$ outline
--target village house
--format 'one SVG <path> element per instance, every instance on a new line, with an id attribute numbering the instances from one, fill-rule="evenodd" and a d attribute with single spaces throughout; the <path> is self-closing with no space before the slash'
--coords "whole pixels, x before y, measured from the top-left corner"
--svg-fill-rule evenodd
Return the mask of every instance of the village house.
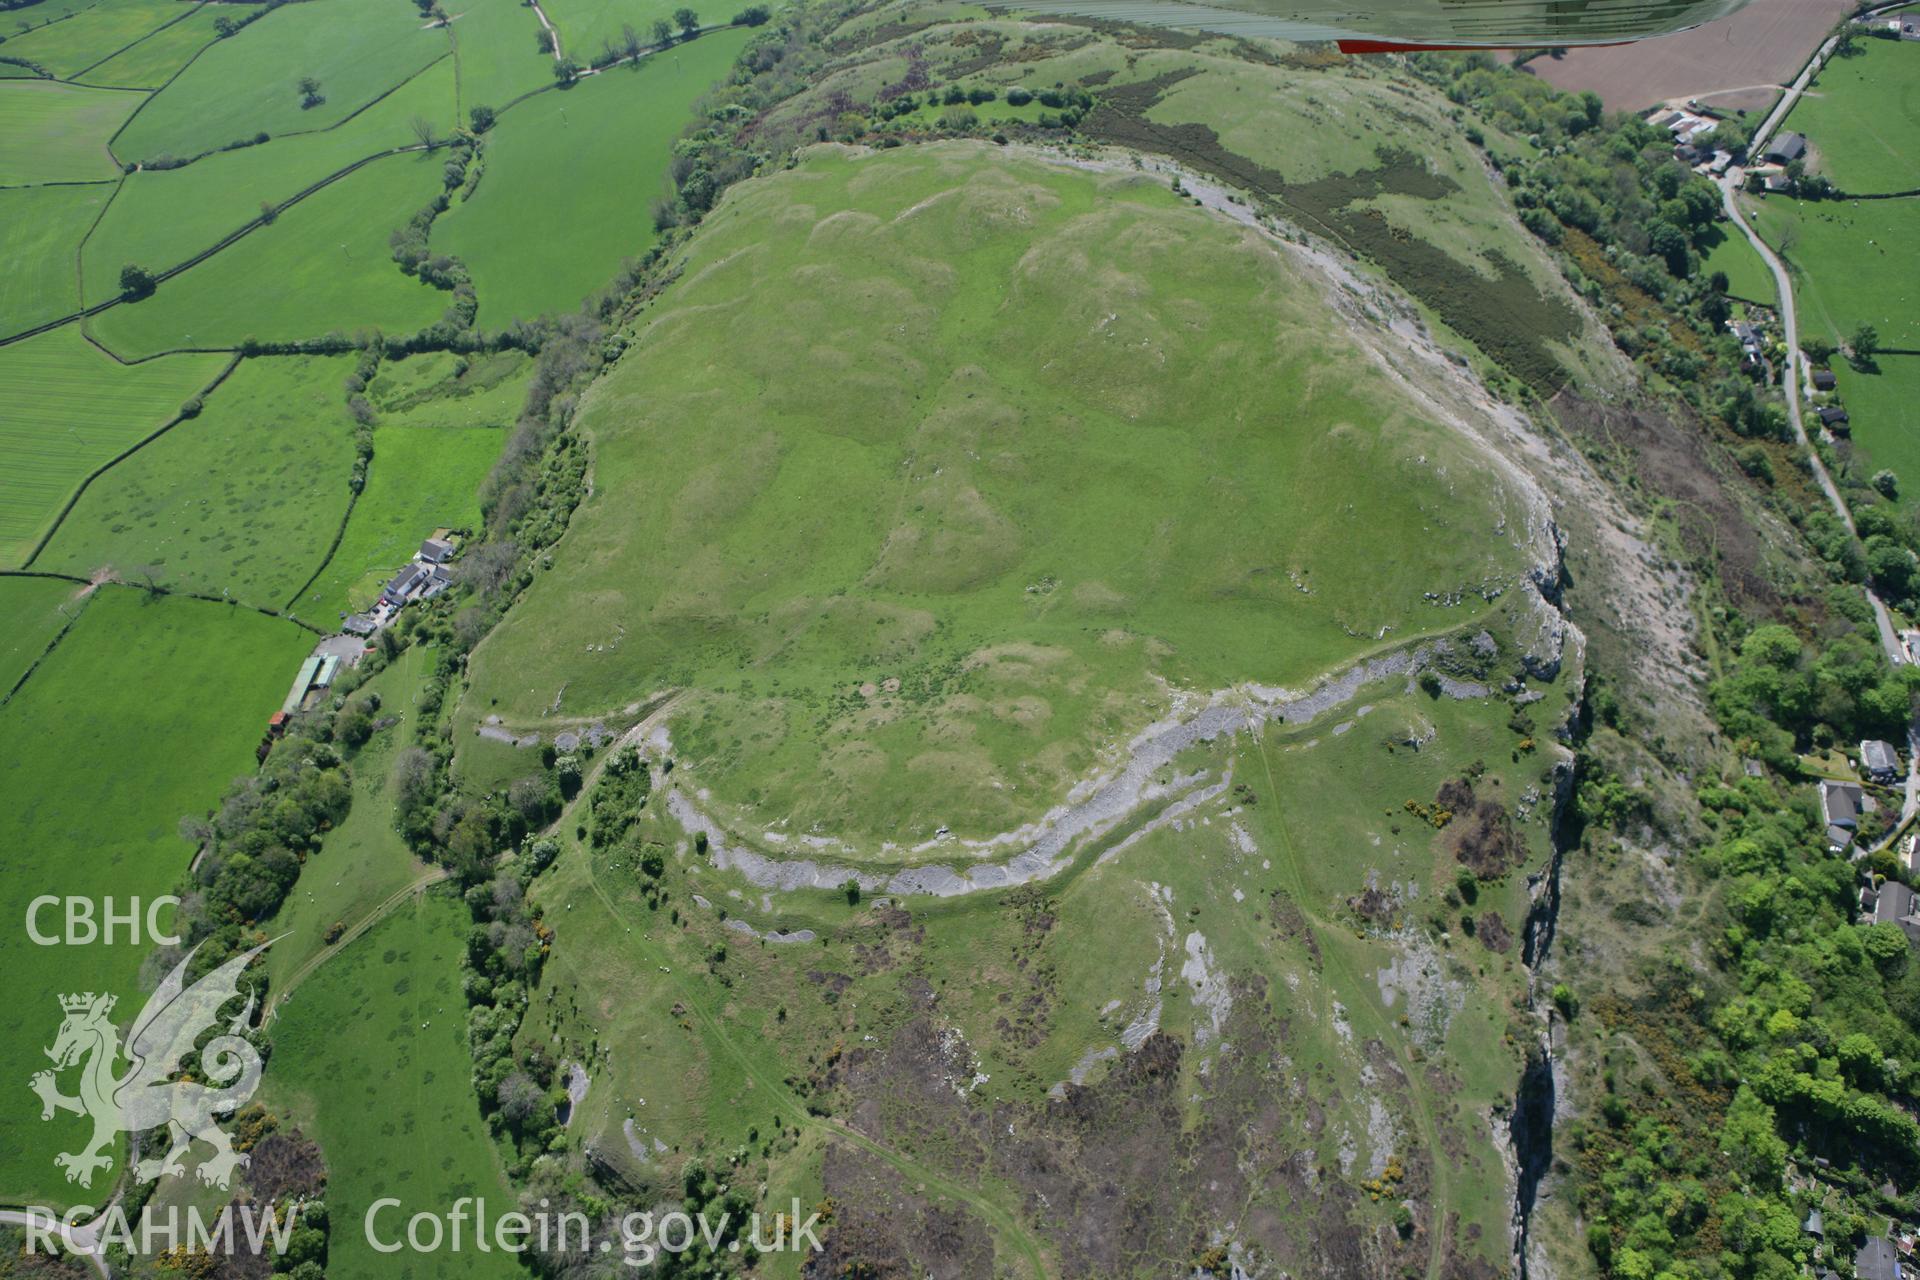
<path id="1" fill-rule="evenodd" d="M 1840 853 L 1847 851 L 1853 843 L 1862 816 L 1875 811 L 1876 805 L 1858 783 L 1824 780 L 1819 785 L 1819 796 L 1822 820 L 1831 852 Z"/>
<path id="2" fill-rule="evenodd" d="M 1829 405 L 1821 407 L 1817 412 L 1822 423 L 1828 430 L 1843 434 L 1850 433 L 1850 416 L 1844 408 Z"/>
<path id="3" fill-rule="evenodd" d="M 1862 771 L 1874 782 L 1890 785 L 1900 777 L 1899 761 L 1894 746 L 1882 740 L 1863 740 L 1859 745 Z"/>
<path id="4" fill-rule="evenodd" d="M 1815 391 L 1830 392 L 1836 389 L 1837 381 L 1833 371 L 1826 369 L 1814 369 L 1811 373 L 1811 381 Z"/>

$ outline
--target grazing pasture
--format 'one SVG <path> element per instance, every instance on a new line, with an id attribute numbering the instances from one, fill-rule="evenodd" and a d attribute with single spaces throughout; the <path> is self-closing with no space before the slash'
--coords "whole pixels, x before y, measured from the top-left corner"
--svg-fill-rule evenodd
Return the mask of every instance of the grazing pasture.
<path id="1" fill-rule="evenodd" d="M 113 192 L 110 183 L 0 189 L 0 336 L 10 335 L 74 312 L 80 305 L 76 266 L 79 244 Z"/>
<path id="2" fill-rule="evenodd" d="M 347 510 L 354 441 L 341 383 L 355 365 L 350 356 L 245 360 L 206 402 L 205 409 L 108 471 L 90 486 L 35 565 L 88 576 L 105 567 L 130 580 L 155 582 L 273 608 L 285 604 L 321 562 Z"/>
<path id="3" fill-rule="evenodd" d="M 1920 190 L 1920 83 L 1920 44 L 1863 38 L 1852 55 L 1830 59 L 1807 95 L 1803 96 L 1790 115 L 1787 127 L 1806 134 L 1815 153 L 1813 167 L 1846 193 L 1879 194 Z"/>
<path id="4" fill-rule="evenodd" d="M 151 89 L 161 87 L 203 49 L 219 38 L 216 23 L 222 16 L 233 21 L 245 16 L 250 7 L 223 0 L 195 8 L 191 13 L 156 30 L 124 50 L 88 69 L 79 79 L 82 83 Z"/>
<path id="5" fill-rule="evenodd" d="M 1849 413 L 1857 470 L 1865 477 L 1882 468 L 1891 468 L 1900 480 L 1898 500 L 1909 509 L 1920 507 L 1920 354 L 1908 352 L 1879 354 L 1871 369 L 1856 369 L 1838 356 L 1833 362 L 1839 396 Z"/>
<path id="6" fill-rule="evenodd" d="M 1785 259 L 1792 268 L 1803 334 L 1843 343 L 1860 323 L 1874 324 L 1884 347 L 1920 350 L 1920 273 L 1912 269 L 1912 247 L 1920 241 L 1920 199 L 1871 201 L 1794 201 L 1779 196 L 1752 202 L 1754 227 Z"/>
<path id="7" fill-rule="evenodd" d="M 0 566 L 18 566 L 84 476 L 163 425 L 213 380 L 228 361 L 221 355 L 179 355 L 130 366 L 121 365 L 84 341 L 76 327 L 70 326 L 0 348 L 0 456 L 6 460 L 0 471 Z"/>
<path id="8" fill-rule="evenodd" d="M 533 364 L 520 352 L 507 351 L 464 358 L 447 353 L 429 353 L 383 362 L 365 394 L 379 412 L 382 425 L 430 428 L 503 427 L 513 424 L 523 405 Z"/>
<path id="9" fill-rule="evenodd" d="M 584 65 L 599 57 L 607 45 L 624 46 L 624 28 L 631 26 L 643 44 L 652 44 L 652 26 L 657 19 L 668 19 L 683 4 L 683 0 L 556 0 L 542 5 L 560 34 L 565 54 Z M 712 0 L 685 0 L 684 7 L 691 7 L 705 23 L 725 22 L 734 11 Z"/>
<path id="10" fill-rule="evenodd" d="M 26 9 L 7 12 L 0 22 L 0 33 L 11 39 L 52 23 L 65 20 L 75 14 L 93 6 L 99 0 L 43 0 Z"/>
<path id="11" fill-rule="evenodd" d="M 228 248 L 163 283 L 152 297 L 108 309 L 88 322 L 95 336 L 123 357 L 134 358 L 179 348 L 236 347 L 248 338 L 283 342 L 368 327 L 403 333 L 438 321 L 451 296 L 403 274 L 392 260 L 388 235 L 440 189 L 442 162 L 427 153 L 407 153 L 380 159 L 316 193 Z"/>
<path id="12" fill-rule="evenodd" d="M 535 42 L 542 29 L 532 9 L 513 0 L 487 0 L 467 6 L 455 15 L 451 30 L 459 73 L 459 96 L 462 115 L 478 104 L 498 109 L 526 93 L 553 84 L 553 55 L 541 51 Z"/>
<path id="13" fill-rule="evenodd" d="M 486 175 L 471 199 L 445 214 L 434 229 L 434 248 L 462 257 L 473 273 L 483 325 L 498 326 L 547 312 L 572 309 L 614 275 L 623 259 L 644 252 L 656 239 L 650 206 L 655 197 L 671 194 L 666 171 L 691 103 L 725 75 L 750 32 L 729 29 L 586 79 L 565 92 L 547 93 L 521 104 L 497 123 L 489 139 Z M 565 190 L 567 198 L 537 203 L 527 200 L 527 192 Z"/>
<path id="14" fill-rule="evenodd" d="M 0 185 L 116 179 L 121 171 L 107 148 L 107 140 L 142 100 L 141 95 L 121 90 L 91 88 L 37 79 L 0 81 Z"/>
<path id="15" fill-rule="evenodd" d="M 320 576 L 296 604 L 298 613 L 319 625 L 331 626 L 340 612 L 371 606 L 386 578 L 412 558 L 422 539 L 441 527 L 474 527 L 479 521 L 478 488 L 498 458 L 505 432 L 498 428 L 447 429 L 380 426 L 375 430 L 374 455 L 366 486 L 355 505 L 340 546 Z"/>
<path id="16" fill-rule="evenodd" d="M 0 699 L 5 699 L 73 617 L 77 617 L 86 602 L 86 590 L 71 582 L 59 579 L 9 576 L 0 578 Z"/>
<path id="17" fill-rule="evenodd" d="M 118 294 L 120 268 L 133 262 L 158 272 L 176 266 L 261 216 L 262 203 L 279 205 L 348 166 L 397 147 L 418 145 L 410 123 L 416 116 L 431 120 L 443 136 L 453 123 L 452 65 L 443 61 L 338 129 L 274 139 L 260 146 L 211 155 L 181 169 L 141 171 L 127 176 L 82 253 L 86 298 L 95 303 Z M 384 232 L 404 221 L 414 208 L 384 208 L 369 204 L 357 215 Z"/>
<path id="18" fill-rule="evenodd" d="M 0 1075 L 21 1081 L 47 1062 L 41 1052 L 59 1025 L 58 993 L 92 990 L 116 992 L 129 1018 L 141 999 L 137 981 L 147 943 L 42 948 L 29 942 L 21 925 L 30 899 L 43 894 L 150 898 L 175 888 L 194 850 L 177 833 L 182 816 L 206 814 L 233 776 L 252 770 L 254 747 L 312 637 L 292 624 L 235 606 L 152 595 L 129 587 L 100 588 L 77 623 L 0 715 L 0 846 L 7 850 L 7 875 L 0 879 L 0 910 L 13 925 L 0 936 L 0 965 L 29 1001 L 0 1048 Z M 0 1197 L 52 1205 L 102 1197 L 99 1177 L 89 1192 L 66 1182 L 51 1158 L 84 1142 L 87 1121 L 66 1114 L 42 1123 L 38 1100 L 22 1087 L 0 1096 Z"/>
<path id="19" fill-rule="evenodd" d="M 1884 466 L 1902 479 L 1901 500 L 1910 505 L 1920 498 L 1920 423 L 1920 349 L 1920 275 L 1908 268 L 1911 246 L 1920 242 L 1920 199 L 1800 202 L 1772 197 L 1748 203 L 1755 227 L 1791 266 L 1802 335 L 1843 345 L 1863 323 L 1875 327 L 1882 350 L 1868 370 L 1854 370 L 1839 356 L 1833 361 L 1840 392 L 1851 417 L 1852 436 L 1868 474 Z"/>
<path id="20" fill-rule="evenodd" d="M 394 1274 L 393 1259 L 372 1249 L 362 1223 L 374 1201 L 389 1196 L 403 1203 L 375 1220 L 380 1239 L 404 1238 L 406 1219 L 419 1210 L 442 1214 L 462 1196 L 485 1196 L 490 1212 L 514 1203 L 473 1093 L 460 965 L 468 926 L 468 912 L 451 894 L 431 893 L 410 902 L 315 971 L 280 1009 L 274 1025 L 275 1053 L 263 1085 L 263 1098 L 320 1142 L 328 1160 L 327 1202 L 331 1223 L 327 1275 L 334 1280 L 381 1280 Z M 525 1272 L 510 1253 L 469 1249 L 407 1254 L 406 1274 L 413 1279 L 519 1277 Z"/>
<path id="21" fill-rule="evenodd" d="M 1775 305 L 1777 290 L 1771 273 L 1743 234 L 1728 222 L 1708 233 L 1712 239 L 1704 247 L 1701 268 L 1704 273 L 1724 272 L 1728 278 L 1728 293 L 1737 298 L 1770 306 Z"/>
<path id="22" fill-rule="evenodd" d="M 8 40 L 2 50 L 7 56 L 25 58 L 61 78 L 72 78 L 142 40 L 165 25 L 190 19 L 199 6 L 175 0 L 102 0 L 67 19 Z"/>
<path id="23" fill-rule="evenodd" d="M 472 707 L 492 707 L 511 725 L 612 712 L 663 686 L 691 690 L 671 724 L 678 757 L 750 821 L 830 822 L 876 844 L 942 827 L 981 837 L 1032 818 L 1165 707 L 1164 681 L 1193 690 L 1305 681 L 1383 638 L 1467 625 L 1524 564 L 1525 518 L 1487 461 L 1412 405 L 1347 338 L 1291 258 L 1143 177 L 1099 177 L 1009 157 L 993 147 L 944 144 L 861 156 L 819 151 L 798 169 L 736 192 L 707 223 L 633 350 L 586 398 L 576 422 L 593 443 L 595 482 L 545 573 L 472 657 Z"/>
<path id="24" fill-rule="evenodd" d="M 331 127 L 450 52 L 446 32 L 425 27 L 416 8 L 393 0 L 327 0 L 323 3 L 285 5 L 208 49 L 140 111 L 115 142 L 116 155 L 139 162 L 165 155 L 190 157 L 264 131 L 272 136 Z M 317 80 L 322 101 L 304 107 L 301 79 Z"/>

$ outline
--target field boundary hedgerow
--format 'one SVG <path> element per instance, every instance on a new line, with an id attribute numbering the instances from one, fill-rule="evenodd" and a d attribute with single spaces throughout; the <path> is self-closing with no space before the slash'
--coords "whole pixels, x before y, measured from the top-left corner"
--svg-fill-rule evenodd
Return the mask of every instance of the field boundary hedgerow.
<path id="1" fill-rule="evenodd" d="M 184 12 L 152 29 L 69 76 L 59 78 L 69 83 L 76 83 L 85 75 L 161 32 L 186 20 L 205 8 L 212 0 L 203 1 L 188 8 Z M 117 86 L 107 85 L 94 87 L 113 88 L 138 88 L 138 86 Z"/>
<path id="2" fill-rule="evenodd" d="M 87 603 L 91 601 L 93 593 L 89 591 L 81 596 L 82 605 L 65 623 L 8 689 L 0 697 L 0 707 L 7 705 L 28 680 L 65 637 L 84 611 Z M 14 577 L 40 577 L 64 581 L 64 575 L 42 574 L 28 574 L 17 572 L 8 572 L 3 576 Z"/>
<path id="3" fill-rule="evenodd" d="M 74 490 L 22 563 L 21 570 L 29 570 L 92 483 L 107 471 L 163 436 L 182 422 L 198 415 L 185 413 L 186 406 L 176 413 L 160 426 L 91 471 Z M 235 354 L 222 370 L 194 397 L 192 403 L 198 403 L 218 388 L 238 367 L 244 357 Z M 101 347 L 109 355 L 114 354 Z"/>

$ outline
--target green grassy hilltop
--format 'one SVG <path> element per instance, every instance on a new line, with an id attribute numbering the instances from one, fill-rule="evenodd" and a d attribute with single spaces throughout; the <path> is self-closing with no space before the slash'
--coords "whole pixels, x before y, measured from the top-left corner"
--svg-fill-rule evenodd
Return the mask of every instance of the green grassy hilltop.
<path id="1" fill-rule="evenodd" d="M 1422 417 L 1275 247 L 1133 174 L 1097 175 L 958 144 L 871 155 L 818 151 L 798 170 L 742 192 L 702 231 L 673 293 L 641 328 L 639 349 L 594 390 L 579 419 L 594 441 L 594 488 L 555 561 L 505 627 L 476 653 L 470 712 L 533 728 L 545 717 L 607 714 L 663 686 L 690 690 L 672 725 L 679 753 L 726 799 L 802 832 L 823 821 L 866 838 L 953 828 L 980 836 L 1038 815 L 1109 748 L 1167 709 L 1167 683 L 1203 693 L 1241 681 L 1302 682 L 1382 640 L 1467 625 L 1523 570 L 1524 511 L 1463 442 Z"/>

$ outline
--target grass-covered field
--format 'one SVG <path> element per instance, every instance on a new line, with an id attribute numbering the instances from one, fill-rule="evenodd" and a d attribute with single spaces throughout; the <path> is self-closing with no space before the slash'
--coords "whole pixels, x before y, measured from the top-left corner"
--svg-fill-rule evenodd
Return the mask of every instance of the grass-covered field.
<path id="1" fill-rule="evenodd" d="M 7 464 L 0 468 L 0 565 L 17 566 L 78 484 L 91 471 L 160 427 L 217 376 L 227 360 L 217 355 L 172 356 L 131 366 L 120 365 L 86 342 L 72 326 L 0 348 L 0 456 Z"/>
<path id="2" fill-rule="evenodd" d="M 412 557 L 422 540 L 438 528 L 471 528 L 479 522 L 478 487 L 498 458 L 505 432 L 500 428 L 445 429 L 382 426 L 375 430 L 375 453 L 365 489 L 356 504 L 340 546 L 325 571 L 295 606 L 300 614 L 323 626 L 331 625 L 340 613 L 369 606 L 378 595 L 381 584 Z"/>
<path id="3" fill-rule="evenodd" d="M 271 991 L 284 993 L 288 979 L 314 957 L 330 949 L 324 939 L 329 927 L 337 923 L 352 927 L 426 870 L 395 830 L 395 803 L 391 788 L 393 763 L 399 751 L 413 741 L 420 689 L 433 670 L 434 654 L 414 645 L 361 688 L 381 697 L 380 718 L 397 717 L 395 724 L 377 733 L 352 759 L 353 805 L 341 827 L 327 834 L 320 852 L 311 856 L 293 892 L 267 927 L 280 940 L 266 955 L 265 963 Z"/>
<path id="4" fill-rule="evenodd" d="M 96 479 L 52 539 L 35 566 L 86 575 L 106 567 L 135 582 L 150 574 L 157 582 L 276 608 L 286 603 L 321 562 L 347 510 L 354 442 L 341 382 L 354 367 L 350 356 L 245 360 L 207 401 L 204 410 Z"/>
<path id="5" fill-rule="evenodd" d="M 142 100 L 139 94 L 116 90 L 89 88 L 37 79 L 0 81 L 0 185 L 117 178 L 120 170 L 107 148 L 108 139 Z"/>
<path id="6" fill-rule="evenodd" d="M 1830 60 L 1813 85 L 1795 107 L 1786 127 L 1806 134 L 1817 156 L 1816 168 L 1843 191 L 1862 195 L 1920 190 L 1920 149 L 1913 140 L 1920 135 L 1920 47 L 1911 42 L 1863 39 L 1854 55 Z"/>
<path id="7" fill-rule="evenodd" d="M 1776 286 L 1765 264 L 1744 236 L 1729 224 L 1718 229 L 1718 239 L 1713 242 L 1702 256 L 1701 270 L 1705 273 L 1724 272 L 1728 278 L 1729 293 L 1736 297 L 1771 307 L 1776 305 Z"/>
<path id="8" fill-rule="evenodd" d="M 294 626 L 242 608 L 148 595 L 130 588 L 106 587 L 89 603 L 83 616 L 0 715 L 0 845 L 8 850 L 0 906 L 13 924 L 0 939 L 0 962 L 25 1000 L 15 1030 L 0 1046 L 0 1072 L 23 1083 L 37 1066 L 60 1021 L 57 993 L 112 990 L 137 1007 L 136 979 L 148 945 L 42 947 L 31 944 L 21 925 L 29 899 L 44 893 L 145 898 L 170 891 L 186 868 L 192 849 L 176 832 L 181 816 L 202 814 L 216 802 L 230 778 L 253 767 L 253 748 L 312 637 Z M 52 1163 L 54 1152 L 79 1149 L 87 1122 L 69 1115 L 41 1123 L 38 1101 L 22 1087 L 0 1100 L 0 1197 L 54 1205 L 101 1194 L 99 1179 L 89 1193 L 67 1184 Z"/>
<path id="9" fill-rule="evenodd" d="M 229 0 L 201 5 L 184 17 L 150 33 L 136 43 L 92 67 L 80 77 L 81 82 L 98 85 L 156 89 L 162 86 L 197 54 L 219 37 L 215 23 L 222 16 L 237 20 L 247 10 Z"/>
<path id="10" fill-rule="evenodd" d="M 322 1144 L 328 1161 L 327 1205 L 331 1224 L 327 1274 L 335 1280 L 378 1280 L 395 1274 L 395 1258 L 372 1250 L 362 1221 L 374 1200 L 391 1195 L 404 1203 L 377 1220 L 382 1237 L 392 1239 L 415 1211 L 446 1213 L 461 1196 L 485 1196 L 490 1212 L 501 1213 L 515 1201 L 503 1178 L 471 1087 L 460 965 L 468 924 L 467 912 L 454 898 L 433 893 L 405 907 L 322 966 L 281 1009 L 273 1029 L 276 1050 L 262 1094 Z M 518 1277 L 524 1272 L 509 1254 L 468 1250 L 402 1254 L 409 1277 Z"/>
<path id="11" fill-rule="evenodd" d="M 585 80 L 566 92 L 548 93 L 522 104 L 500 121 L 489 138 L 486 175 L 471 200 L 453 209 L 435 226 L 434 248 L 460 256 L 470 267 L 480 299 L 480 323 L 496 327 L 551 311 L 570 310 L 614 275 L 623 259 L 644 252 L 656 239 L 650 206 L 655 197 L 670 193 L 667 175 L 673 146 L 693 101 L 723 77 L 750 33 L 744 29 L 729 29 Z M 565 189 L 567 198 L 549 203 L 528 201 L 525 192 Z"/>
<path id="12" fill-rule="evenodd" d="M 180 348 L 234 348 L 247 338 L 287 341 L 364 328 L 403 332 L 427 326 L 443 314 L 450 296 L 402 274 L 390 257 L 389 234 L 439 189 L 443 163 L 431 154 L 408 153 L 380 159 L 320 191 L 225 250 L 161 284 L 154 296 L 107 310 L 88 322 L 97 339 L 130 359 Z"/>
<path id="13" fill-rule="evenodd" d="M 453 122 L 452 66 L 438 64 L 368 110 L 334 130 L 277 139 L 265 145 L 209 156 L 180 169 L 129 174 L 86 244 L 83 255 L 85 295 L 94 303 L 118 294 L 120 268 L 131 262 L 158 271 L 173 267 L 259 217 L 263 202 L 278 204 L 348 166 L 396 147 L 417 144 L 409 122 L 417 116 L 430 119 L 443 135 Z M 342 210 L 340 218 L 357 218 L 389 231 L 413 212 L 411 207 L 382 207 L 369 202 L 364 208 Z M 421 169 L 433 167 L 429 161 L 414 157 L 381 162 Z M 321 235 L 318 227 L 302 234 Z"/>
<path id="14" fill-rule="evenodd" d="M 1803 332 L 1843 343 L 1860 323 L 1874 324 L 1885 347 L 1920 349 L 1920 274 L 1910 269 L 1910 246 L 1920 241 L 1920 200 L 1801 202 L 1771 197 L 1758 201 L 1753 220 L 1757 230 L 1784 257 L 1793 272 Z"/>
<path id="15" fill-rule="evenodd" d="M 206 51 L 140 111 L 114 143 L 117 155 L 139 161 L 164 155 L 193 156 L 263 131 L 275 136 L 333 126 L 450 52 L 446 32 L 424 28 L 418 10 L 381 0 L 329 0 L 325 4 L 287 4 Z M 304 108 L 298 83 L 304 76 L 318 80 L 324 103 Z"/>
<path id="16" fill-rule="evenodd" d="M 708 223 L 633 354 L 593 390 L 578 419 L 594 443 L 595 484 L 546 573 L 473 657 L 470 704 L 533 728 L 545 717 L 605 714 L 667 685 L 692 689 L 672 729 L 681 759 L 748 821 L 826 824 L 862 843 L 931 835 L 938 825 L 979 837 L 1035 817 L 1167 704 L 1162 680 L 1195 691 L 1306 680 L 1383 637 L 1461 626 L 1481 611 L 1481 585 L 1512 582 L 1523 515 L 1477 454 L 1412 409 L 1336 326 L 1314 289 L 1276 248 L 1138 176 L 1091 176 L 967 144 L 850 155 L 821 150 L 800 169 L 740 192 Z"/>
<path id="17" fill-rule="evenodd" d="M 624 27 L 632 26 L 643 43 L 652 43 L 651 25 L 658 19 L 670 17 L 681 5 L 673 0 L 554 0 L 553 4 L 543 6 L 560 34 L 566 54 L 585 64 L 599 56 L 608 42 L 617 47 L 623 46 Z M 689 0 L 687 7 L 692 7 L 705 23 L 723 22 L 737 10 L 726 8 L 716 0 Z"/>
<path id="18" fill-rule="evenodd" d="M 114 189 L 108 183 L 0 189 L 0 336 L 10 335 L 73 312 L 80 306 L 76 261 L 78 246 Z"/>
<path id="19" fill-rule="evenodd" d="M 59 579 L 0 576 L 0 699 L 5 699 L 72 618 L 77 617 L 87 598 L 76 584 Z"/>
<path id="20" fill-rule="evenodd" d="M 553 83 L 551 54 L 541 52 L 535 43 L 541 26 L 530 8 L 515 3 L 496 1 L 470 6 L 456 16 L 452 29 L 459 74 L 459 94 L 463 114 L 476 104 L 498 108 L 521 95 Z"/>
<path id="21" fill-rule="evenodd" d="M 4 48 L 6 56 L 26 58 L 62 78 L 71 78 L 138 42 L 168 23 L 187 20 L 198 7 L 178 0 L 102 0 L 67 19 L 8 40 Z"/>
<path id="22" fill-rule="evenodd" d="M 296 608 L 323 625 L 336 613 L 369 605 L 388 576 L 412 557 L 422 539 L 438 528 L 470 529 L 478 523 L 477 490 L 498 457 L 507 427 L 517 418 L 532 364 L 516 352 L 468 360 L 441 353 L 385 362 L 366 393 L 379 415 L 373 463 L 338 550 Z"/>
<path id="23" fill-rule="evenodd" d="M 1887 466 L 1903 481 L 1901 499 L 1910 506 L 1920 495 L 1920 356 L 1902 353 L 1920 351 L 1920 275 L 1906 268 L 1909 246 L 1920 241 L 1920 199 L 1842 202 L 1793 202 L 1770 197 L 1758 203 L 1752 218 L 1758 231 L 1784 256 L 1793 274 L 1802 334 L 1844 344 L 1862 323 L 1875 326 L 1881 346 L 1891 350 L 1878 358 L 1872 371 L 1855 371 L 1837 357 L 1834 363 L 1839 388 L 1851 417 L 1851 431 L 1868 473 Z"/>

